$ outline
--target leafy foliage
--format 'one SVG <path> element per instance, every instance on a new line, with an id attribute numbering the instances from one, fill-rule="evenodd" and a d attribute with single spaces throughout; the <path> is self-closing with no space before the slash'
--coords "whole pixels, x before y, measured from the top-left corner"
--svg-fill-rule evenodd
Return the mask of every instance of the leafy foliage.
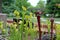
<path id="1" fill-rule="evenodd" d="M 23 11 L 22 6 L 23 6 L 27 8 L 31 5 L 29 4 L 31 3 L 27 2 L 29 0 L 3 0 L 2 5 L 2 12 L 5 13 L 9 14 L 9 16 L 11 12 L 12 13 L 15 11 L 13 10 L 19 10 L 17 11 L 22 12 Z M 29 10 L 25 11 L 27 12 Z M 14 15 L 12 15 L 12 16 L 13 16 Z"/>
<path id="2" fill-rule="evenodd" d="M 37 5 L 37 8 L 44 8 L 45 6 L 45 1 L 41 0 L 40 0 Z"/>
<path id="3" fill-rule="evenodd" d="M 58 0 L 49 0 L 51 1 L 47 1 L 46 9 L 45 13 L 50 14 L 54 14 L 54 17 L 60 17 L 60 9 L 59 11 L 60 7 L 59 9 L 57 5 L 56 7 L 56 4 L 60 4 L 60 1 Z M 57 14 L 58 14 L 58 15 L 57 16 Z"/>

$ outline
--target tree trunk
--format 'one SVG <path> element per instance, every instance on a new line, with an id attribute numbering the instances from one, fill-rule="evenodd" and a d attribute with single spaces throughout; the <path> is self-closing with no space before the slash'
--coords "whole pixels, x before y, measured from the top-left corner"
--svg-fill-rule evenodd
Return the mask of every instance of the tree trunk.
<path id="1" fill-rule="evenodd" d="M 0 13 L 2 13 L 2 0 L 0 0 Z"/>

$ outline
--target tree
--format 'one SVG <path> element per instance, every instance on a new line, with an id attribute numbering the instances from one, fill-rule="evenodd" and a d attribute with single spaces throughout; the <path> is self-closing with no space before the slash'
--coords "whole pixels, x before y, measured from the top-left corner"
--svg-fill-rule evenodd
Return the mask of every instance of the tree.
<path id="1" fill-rule="evenodd" d="M 2 13 L 2 0 L 0 0 L 0 13 Z"/>
<path id="2" fill-rule="evenodd" d="M 54 14 L 54 17 L 60 17 L 60 7 L 59 9 L 57 5 L 56 7 L 56 4 L 60 4 L 60 0 L 48 0 L 47 3 L 45 13 L 50 14 Z"/>
<path id="3" fill-rule="evenodd" d="M 27 0 L 16 0 L 15 2 L 16 6 L 20 8 L 20 10 L 22 10 L 22 6 L 26 7 L 27 9 L 30 5 L 30 3 L 26 1 L 29 1 Z"/>
<path id="4" fill-rule="evenodd" d="M 30 3 L 26 2 L 29 0 L 3 0 L 2 5 L 2 12 L 5 13 L 11 13 L 15 10 L 22 11 L 22 6 L 25 6 L 27 9 L 30 5 Z"/>
<path id="5" fill-rule="evenodd" d="M 45 6 L 45 1 L 41 0 L 40 0 L 37 5 L 36 7 L 39 8 L 44 8 Z"/>
<path id="6" fill-rule="evenodd" d="M 2 12 L 4 13 L 8 13 L 12 12 L 12 11 L 15 7 L 14 8 L 12 4 L 14 4 L 14 1 L 12 0 L 2 0 Z"/>

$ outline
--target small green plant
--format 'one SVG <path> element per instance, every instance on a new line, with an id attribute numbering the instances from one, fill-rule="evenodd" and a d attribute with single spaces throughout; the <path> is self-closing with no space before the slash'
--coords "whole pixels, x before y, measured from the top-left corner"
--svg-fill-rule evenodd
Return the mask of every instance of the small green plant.
<path id="1" fill-rule="evenodd" d="M 57 34 L 57 40 L 60 40 L 60 24 L 57 24 L 56 27 L 56 34 L 57 32 L 56 36 Z"/>
<path id="2" fill-rule="evenodd" d="M 3 21 L 0 21 L 0 29 L 2 33 L 2 35 L 6 34 L 6 30 L 3 26 Z"/>
<path id="3" fill-rule="evenodd" d="M 0 21 L 0 29 L 3 29 L 3 21 Z"/>

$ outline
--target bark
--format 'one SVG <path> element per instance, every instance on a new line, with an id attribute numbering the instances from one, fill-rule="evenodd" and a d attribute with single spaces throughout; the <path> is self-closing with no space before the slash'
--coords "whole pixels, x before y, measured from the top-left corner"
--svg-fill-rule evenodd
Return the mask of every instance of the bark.
<path id="1" fill-rule="evenodd" d="M 0 0 L 0 13 L 2 13 L 2 0 Z"/>

